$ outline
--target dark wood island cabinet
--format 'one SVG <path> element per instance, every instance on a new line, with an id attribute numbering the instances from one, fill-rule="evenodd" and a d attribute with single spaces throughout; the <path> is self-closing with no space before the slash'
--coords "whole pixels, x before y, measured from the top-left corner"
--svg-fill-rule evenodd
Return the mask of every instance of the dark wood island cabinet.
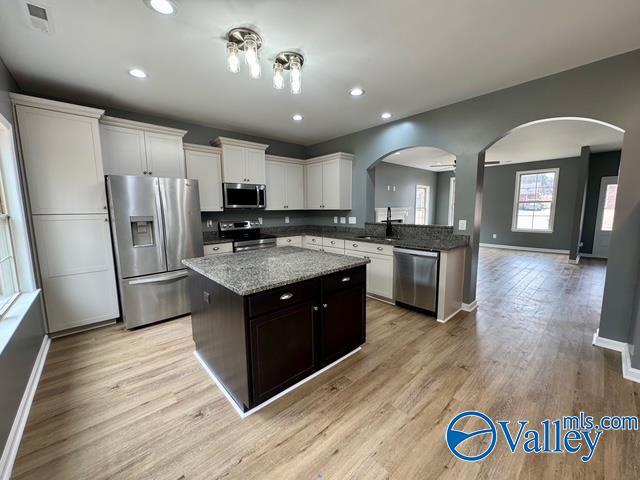
<path id="1" fill-rule="evenodd" d="M 246 295 L 237 293 L 193 269 L 189 270 L 193 337 L 198 357 L 243 413 L 249 411 L 360 347 L 366 340 L 365 300 L 366 286 L 366 271 L 361 259 L 352 259 L 359 264 L 355 267 Z M 326 253 L 303 251 L 304 255 L 323 256 L 334 255 Z M 285 247 L 298 251 L 296 247 Z"/>

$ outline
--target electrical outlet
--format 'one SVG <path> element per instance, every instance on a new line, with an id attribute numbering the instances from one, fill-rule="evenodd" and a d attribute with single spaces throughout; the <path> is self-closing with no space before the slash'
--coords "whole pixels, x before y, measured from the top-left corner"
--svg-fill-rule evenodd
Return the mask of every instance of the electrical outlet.
<path id="1" fill-rule="evenodd" d="M 285 224 L 288 224 L 290 221 L 289 217 L 287 216 L 285 216 L 284 219 Z"/>
<path id="2" fill-rule="evenodd" d="M 349 217 L 348 218 L 348 223 L 351 224 L 356 224 L 357 219 L 355 218 L 357 217 L 353 217 L 351 216 Z"/>
<path id="3" fill-rule="evenodd" d="M 258 222 L 261 226 L 263 223 L 263 219 L 262 217 L 258 217 Z"/>
<path id="4" fill-rule="evenodd" d="M 212 228 L 213 226 L 213 221 L 211 219 L 207 219 L 206 223 L 206 227 L 208 228 Z"/>
<path id="5" fill-rule="evenodd" d="M 340 223 L 342 224 L 346 224 L 346 218 L 344 217 L 340 217 Z"/>
<path id="6" fill-rule="evenodd" d="M 390 191 L 391 190 L 391 186 L 389 185 L 387 185 L 387 190 Z"/>
<path id="7" fill-rule="evenodd" d="M 338 217 L 336 216 L 334 216 L 333 222 L 336 223 L 338 223 Z"/>
<path id="8" fill-rule="evenodd" d="M 396 187 L 394 184 L 393 189 L 394 193 L 396 191 Z"/>
<path id="9" fill-rule="evenodd" d="M 467 224 L 466 220 L 461 220 L 463 219 L 459 220 L 459 224 L 458 229 L 461 231 L 465 231 L 467 226 Z"/>
<path id="10" fill-rule="evenodd" d="M 494 233 L 492 236 L 494 240 L 495 239 L 497 238 L 497 234 Z"/>

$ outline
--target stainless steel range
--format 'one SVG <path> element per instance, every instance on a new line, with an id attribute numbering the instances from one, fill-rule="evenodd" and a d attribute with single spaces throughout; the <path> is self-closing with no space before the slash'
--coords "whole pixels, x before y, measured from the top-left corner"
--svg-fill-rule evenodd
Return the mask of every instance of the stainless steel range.
<path id="1" fill-rule="evenodd" d="M 276 246 L 276 236 L 265 234 L 260 232 L 259 223 L 250 221 L 228 221 L 226 222 L 219 222 L 218 226 L 220 237 L 232 240 L 234 252 L 253 250 L 274 247 Z"/>

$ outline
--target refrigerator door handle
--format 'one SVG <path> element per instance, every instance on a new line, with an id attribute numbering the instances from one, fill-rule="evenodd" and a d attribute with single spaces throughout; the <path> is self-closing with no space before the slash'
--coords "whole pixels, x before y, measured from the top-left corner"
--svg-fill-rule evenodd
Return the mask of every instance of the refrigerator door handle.
<path id="1" fill-rule="evenodd" d="M 130 285 L 137 285 L 155 283 L 174 280 L 182 278 L 189 276 L 188 275 L 187 271 L 181 271 L 179 272 L 174 272 L 159 276 L 155 275 L 149 278 L 145 278 L 133 280 L 131 280 L 127 283 Z"/>

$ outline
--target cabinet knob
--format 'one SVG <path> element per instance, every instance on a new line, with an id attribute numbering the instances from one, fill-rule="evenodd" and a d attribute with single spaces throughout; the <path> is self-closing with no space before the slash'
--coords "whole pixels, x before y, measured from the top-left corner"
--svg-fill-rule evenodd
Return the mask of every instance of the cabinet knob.
<path id="1" fill-rule="evenodd" d="M 291 239 L 287 239 L 287 241 L 289 244 L 292 240 Z"/>
<path id="2" fill-rule="evenodd" d="M 314 306 L 311 308 L 315 311 L 318 311 L 319 309 L 319 307 L 318 306 Z"/>
<path id="3" fill-rule="evenodd" d="M 316 239 L 314 238 L 310 239 L 313 241 L 311 242 L 316 242 Z"/>
<path id="4" fill-rule="evenodd" d="M 104 208 L 102 209 L 107 210 L 107 206 L 106 205 L 102 207 Z"/>
<path id="5" fill-rule="evenodd" d="M 358 246 L 358 244 L 354 244 L 356 243 L 352 244 L 352 246 L 357 248 Z"/>
<path id="6" fill-rule="evenodd" d="M 293 296 L 293 294 L 291 293 L 285 293 L 280 296 L 280 300 L 288 300 L 292 298 Z"/>
<path id="7" fill-rule="evenodd" d="M 334 243 L 335 245 L 335 241 L 334 241 L 329 242 L 333 245 Z"/>
<path id="8" fill-rule="evenodd" d="M 218 251 L 219 249 L 219 247 L 213 247 L 212 250 L 214 251 Z"/>
<path id="9" fill-rule="evenodd" d="M 378 251 L 382 251 L 383 249 L 384 248 L 380 246 L 378 247 L 377 248 Z"/>
<path id="10" fill-rule="evenodd" d="M 350 281 L 351 280 L 349 276 L 345 276 L 347 277 L 343 277 L 340 281 L 345 283 Z"/>
<path id="11" fill-rule="evenodd" d="M 143 174 L 146 175 L 147 173 L 147 171 L 143 171 Z"/>
<path id="12" fill-rule="evenodd" d="M 152 175 L 152 171 L 149 171 L 148 174 L 151 175 Z"/>
<path id="13" fill-rule="evenodd" d="M 329 304 L 323 303 L 322 305 L 324 309 L 327 309 L 328 305 Z"/>

